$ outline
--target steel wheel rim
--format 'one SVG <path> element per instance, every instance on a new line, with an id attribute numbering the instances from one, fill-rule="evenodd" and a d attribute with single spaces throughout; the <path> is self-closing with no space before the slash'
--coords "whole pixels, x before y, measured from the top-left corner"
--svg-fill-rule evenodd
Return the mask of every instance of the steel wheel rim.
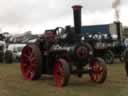
<path id="1" fill-rule="evenodd" d="M 99 64 L 98 63 L 96 60 L 93 62 L 94 63 L 89 66 L 91 67 L 90 78 L 91 80 L 97 82 L 102 78 L 103 71 L 103 67 Z"/>
<path id="2" fill-rule="evenodd" d="M 36 55 L 32 52 L 32 48 L 28 46 L 24 47 L 24 48 L 22 52 L 21 59 L 21 69 L 23 77 L 25 80 L 32 80 L 36 73 L 36 69 L 37 65 L 36 67 L 37 62 L 35 56 Z"/>
<path id="3" fill-rule="evenodd" d="M 56 62 L 58 63 L 55 63 L 54 71 L 54 75 L 55 83 L 57 87 L 62 87 L 64 82 L 64 71 L 63 64 L 60 62 Z"/>

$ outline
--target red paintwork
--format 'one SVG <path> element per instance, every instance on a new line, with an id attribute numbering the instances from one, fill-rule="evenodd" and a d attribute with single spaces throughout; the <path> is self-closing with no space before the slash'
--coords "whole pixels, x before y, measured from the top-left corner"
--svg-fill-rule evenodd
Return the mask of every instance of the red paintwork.
<path id="1" fill-rule="evenodd" d="M 28 46 L 27 46 L 23 48 L 22 53 L 21 59 L 21 63 L 20 66 L 21 64 L 21 69 L 23 77 L 25 80 L 32 80 L 34 76 L 34 74 L 36 74 L 35 70 L 36 68 L 36 60 L 33 53 L 31 48 Z"/>
<path id="2" fill-rule="evenodd" d="M 89 51 L 91 50 L 89 50 L 85 47 L 78 47 L 76 50 L 76 54 L 79 59 L 83 59 L 88 58 L 87 56 L 89 55 Z"/>
<path id="3" fill-rule="evenodd" d="M 95 60 L 90 64 L 91 70 L 91 71 L 89 75 L 90 75 L 90 79 L 93 81 L 95 81 L 99 80 L 100 76 L 101 78 L 102 72 L 103 71 L 101 66 L 98 64 L 97 60 Z"/>
<path id="4" fill-rule="evenodd" d="M 54 79 L 57 87 L 62 87 L 63 86 L 64 78 L 64 71 L 63 64 L 60 62 L 56 62 L 54 66 L 54 70 L 53 71 L 54 75 Z"/>

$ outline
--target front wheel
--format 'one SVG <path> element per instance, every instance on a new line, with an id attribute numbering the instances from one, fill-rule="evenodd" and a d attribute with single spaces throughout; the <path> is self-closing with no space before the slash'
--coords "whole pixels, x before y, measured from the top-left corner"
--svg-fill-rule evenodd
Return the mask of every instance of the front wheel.
<path id="1" fill-rule="evenodd" d="M 54 70 L 53 71 L 55 83 L 57 87 L 62 87 L 67 85 L 69 80 L 70 74 L 70 68 L 68 62 L 64 59 L 61 58 L 57 60 L 54 65 Z"/>
<path id="2" fill-rule="evenodd" d="M 89 66 L 90 68 L 90 70 L 89 75 L 91 80 L 97 83 L 102 83 L 106 80 L 107 74 L 107 70 L 106 65 L 103 59 L 100 58 L 96 58 L 92 60 Z"/>

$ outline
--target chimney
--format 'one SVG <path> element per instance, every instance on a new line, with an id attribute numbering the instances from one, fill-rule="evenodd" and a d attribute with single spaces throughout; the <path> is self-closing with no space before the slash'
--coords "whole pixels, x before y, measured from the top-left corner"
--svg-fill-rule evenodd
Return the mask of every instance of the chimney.
<path id="1" fill-rule="evenodd" d="M 118 40 L 121 40 L 121 23 L 118 21 L 113 22 L 116 24 L 117 36 Z"/>
<path id="2" fill-rule="evenodd" d="M 72 6 L 73 10 L 74 20 L 74 24 L 75 32 L 76 34 L 80 34 L 81 32 L 81 10 L 82 6 L 80 5 L 76 5 Z"/>

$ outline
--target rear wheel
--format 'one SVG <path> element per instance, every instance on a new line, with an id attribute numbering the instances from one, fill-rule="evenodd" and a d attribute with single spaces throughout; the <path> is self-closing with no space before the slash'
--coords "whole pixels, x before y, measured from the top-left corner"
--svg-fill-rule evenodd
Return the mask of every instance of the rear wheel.
<path id="1" fill-rule="evenodd" d="M 64 59 L 60 58 L 62 59 L 59 59 L 55 62 L 54 67 L 54 71 L 53 69 L 54 73 L 53 71 L 55 83 L 57 87 L 62 87 L 67 85 L 69 80 L 70 74 L 70 68 L 68 62 Z"/>
<path id="2" fill-rule="evenodd" d="M 107 50 L 104 54 L 103 59 L 104 57 L 105 62 L 108 64 L 113 64 L 114 60 L 114 55 L 112 51 L 111 50 Z"/>
<path id="3" fill-rule="evenodd" d="M 28 45 L 23 48 L 21 58 L 21 69 L 23 77 L 25 80 L 36 80 L 40 78 L 41 74 L 41 67 L 42 61 L 40 49 L 35 45 L 33 44 L 29 45 Z"/>
<path id="4" fill-rule="evenodd" d="M 103 59 L 99 58 L 96 58 L 92 60 L 89 66 L 90 66 L 90 70 L 89 75 L 91 80 L 97 83 L 102 83 L 106 80 L 107 74 L 107 70 L 106 65 Z"/>

